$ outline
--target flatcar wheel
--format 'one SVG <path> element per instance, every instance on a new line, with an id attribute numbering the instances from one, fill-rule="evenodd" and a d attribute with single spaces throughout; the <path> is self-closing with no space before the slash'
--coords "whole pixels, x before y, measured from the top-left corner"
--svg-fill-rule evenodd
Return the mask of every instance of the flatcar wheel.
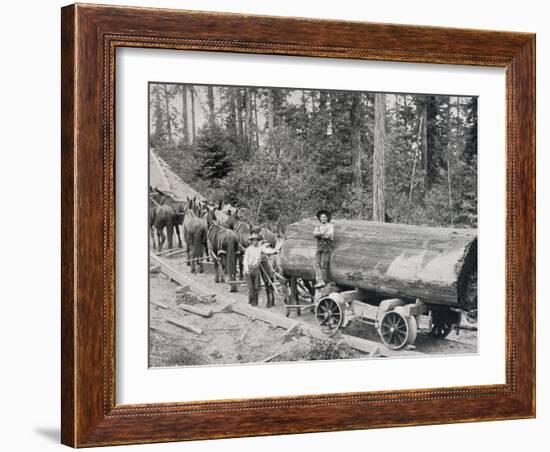
<path id="1" fill-rule="evenodd" d="M 400 349 L 407 345 L 412 337 L 411 336 L 411 328 L 408 320 L 402 313 L 395 311 L 390 311 L 385 314 L 380 323 L 379 330 L 379 335 L 386 346 L 395 350 Z"/>
<path id="2" fill-rule="evenodd" d="M 332 299 L 327 297 L 320 300 L 315 309 L 315 313 L 316 319 L 320 327 L 327 333 L 335 332 L 342 324 L 344 315 L 340 305 Z"/>
<path id="3" fill-rule="evenodd" d="M 452 329 L 452 323 L 447 321 L 442 320 L 442 321 L 435 321 L 429 334 L 435 338 L 442 339 L 447 337 L 451 333 Z"/>

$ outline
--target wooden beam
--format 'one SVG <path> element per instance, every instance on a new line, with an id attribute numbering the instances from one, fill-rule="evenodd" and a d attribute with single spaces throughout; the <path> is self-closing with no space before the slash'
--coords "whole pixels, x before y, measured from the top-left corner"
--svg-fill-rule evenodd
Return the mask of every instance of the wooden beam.
<path id="1" fill-rule="evenodd" d="M 209 318 L 213 315 L 213 311 L 209 309 L 210 310 L 204 310 L 194 306 L 185 304 L 184 303 L 179 305 L 179 307 L 185 311 L 198 315 L 202 317 Z"/>
<path id="2" fill-rule="evenodd" d="M 203 334 L 202 333 L 202 329 L 201 329 L 183 321 L 178 319 L 167 319 L 166 322 L 199 335 Z"/>
<path id="3" fill-rule="evenodd" d="M 265 322 L 274 326 L 278 326 L 282 327 L 286 329 L 290 329 L 298 323 L 297 321 L 266 310 L 251 306 L 241 303 L 233 303 L 232 306 L 233 312 L 252 318 L 260 320 Z"/>
<path id="4" fill-rule="evenodd" d="M 161 271 L 167 275 L 170 278 L 182 286 L 189 286 L 195 292 L 201 295 L 212 295 L 212 291 L 207 289 L 192 278 L 180 272 L 166 262 L 166 261 L 159 257 L 152 254 L 150 255 L 151 261 L 155 262 L 161 266 Z"/>

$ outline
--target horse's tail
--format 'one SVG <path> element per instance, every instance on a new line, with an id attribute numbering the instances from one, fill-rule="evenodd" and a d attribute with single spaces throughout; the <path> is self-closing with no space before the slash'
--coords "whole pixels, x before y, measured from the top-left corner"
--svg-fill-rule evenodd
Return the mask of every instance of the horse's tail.
<path id="1" fill-rule="evenodd" d="M 203 221 L 197 219 L 193 233 L 193 258 L 201 258 L 203 253 L 203 249 L 206 233 L 206 227 Z"/>
<path id="2" fill-rule="evenodd" d="M 208 242 L 210 243 L 210 252 L 215 254 L 213 255 L 217 255 L 218 250 L 216 236 L 216 229 L 217 228 L 213 227 L 207 229 L 206 237 Z"/>
<path id="3" fill-rule="evenodd" d="M 226 250 L 228 273 L 231 281 L 236 281 L 236 254 L 238 246 L 238 239 L 236 235 L 231 231 L 227 231 L 226 238 L 226 244 L 227 248 Z"/>

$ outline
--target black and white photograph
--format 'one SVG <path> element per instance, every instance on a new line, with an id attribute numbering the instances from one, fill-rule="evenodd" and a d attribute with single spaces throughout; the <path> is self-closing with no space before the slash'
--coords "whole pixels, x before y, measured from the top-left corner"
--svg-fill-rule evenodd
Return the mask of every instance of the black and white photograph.
<path id="1" fill-rule="evenodd" d="M 151 81 L 148 85 L 149 144 L 148 216 L 149 252 L 149 367 L 166 367 L 288 362 L 320 360 L 431 357 L 478 353 L 477 288 L 478 168 L 478 97 L 462 93 L 441 94 L 352 91 L 250 86 L 229 86 Z"/>

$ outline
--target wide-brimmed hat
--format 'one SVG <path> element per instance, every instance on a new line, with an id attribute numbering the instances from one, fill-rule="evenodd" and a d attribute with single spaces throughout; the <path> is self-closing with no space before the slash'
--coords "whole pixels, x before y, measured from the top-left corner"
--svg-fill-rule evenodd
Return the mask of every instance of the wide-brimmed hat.
<path id="1" fill-rule="evenodd" d="M 259 234 L 255 233 L 252 233 L 249 237 L 249 241 L 256 240 L 261 240 L 262 238 Z"/>
<path id="2" fill-rule="evenodd" d="M 325 209 L 320 209 L 316 214 L 317 219 L 320 220 L 321 215 L 324 214 L 327 216 L 327 222 L 330 222 L 332 217 L 331 212 Z"/>

